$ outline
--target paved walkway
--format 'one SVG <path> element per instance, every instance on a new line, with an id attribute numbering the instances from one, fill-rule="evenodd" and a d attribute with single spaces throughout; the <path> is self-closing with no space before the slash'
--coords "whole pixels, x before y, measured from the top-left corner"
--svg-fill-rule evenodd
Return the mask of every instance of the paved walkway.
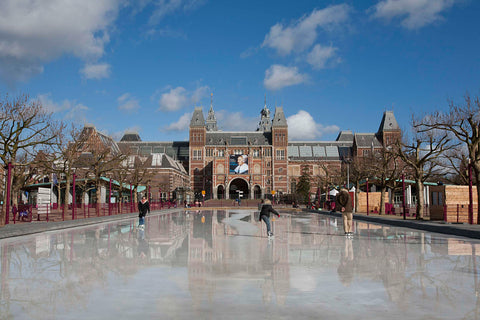
<path id="1" fill-rule="evenodd" d="M 407 217 L 404 221 L 403 216 L 397 215 L 386 215 L 359 213 L 354 213 L 354 220 L 358 220 L 367 222 L 408 228 L 451 235 L 466 237 L 476 239 L 480 239 L 480 225 L 448 223 L 441 221 L 417 220 L 412 217 Z M 48 222 L 38 222 L 10 224 L 0 228 L 0 239 L 15 237 L 31 234 L 90 225 L 111 221 L 129 219 L 136 217 L 137 213 L 95 217 L 75 220 Z M 308 210 L 308 212 L 338 217 L 342 217 L 340 213 L 336 212 Z M 175 208 L 158 211 L 154 211 L 150 214 L 156 215 L 180 210 Z M 192 208 L 187 210 L 214 210 L 215 208 L 206 207 L 204 208 Z M 239 210 L 244 209 L 252 209 L 248 207 L 233 207 L 229 209 Z M 280 210 L 286 210 L 296 212 L 288 208 L 286 209 L 278 208 Z M 218 208 L 216 209 L 227 209 L 225 208 Z"/>

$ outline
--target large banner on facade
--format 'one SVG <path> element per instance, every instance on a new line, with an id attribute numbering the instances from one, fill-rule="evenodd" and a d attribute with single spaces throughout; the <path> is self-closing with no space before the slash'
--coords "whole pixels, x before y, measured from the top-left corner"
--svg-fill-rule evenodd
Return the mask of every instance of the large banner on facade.
<path id="1" fill-rule="evenodd" d="M 230 155 L 230 174 L 248 174 L 248 156 L 246 155 Z"/>

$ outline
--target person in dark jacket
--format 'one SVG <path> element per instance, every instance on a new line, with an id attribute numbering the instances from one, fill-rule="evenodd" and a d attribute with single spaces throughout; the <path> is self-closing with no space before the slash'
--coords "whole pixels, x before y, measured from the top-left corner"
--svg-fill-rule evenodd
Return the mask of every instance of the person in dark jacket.
<path id="1" fill-rule="evenodd" d="M 267 229 L 267 234 L 270 238 L 274 234 L 271 232 L 270 217 L 270 213 L 273 213 L 277 215 L 277 217 L 280 217 L 279 213 L 273 208 L 270 200 L 266 198 L 263 202 L 263 205 L 262 205 L 260 210 L 259 221 L 264 221 L 266 225 Z"/>
<path id="2" fill-rule="evenodd" d="M 352 203 L 351 198 L 349 193 L 346 189 L 342 188 L 336 197 L 336 206 L 338 210 L 342 213 L 343 225 L 344 231 L 346 236 L 353 236 L 352 230 L 353 218 L 352 207 Z"/>
<path id="3" fill-rule="evenodd" d="M 139 226 L 144 226 L 144 218 L 146 215 L 146 214 L 150 212 L 150 208 L 149 203 L 145 196 L 143 196 L 141 200 L 138 204 L 139 216 Z"/>

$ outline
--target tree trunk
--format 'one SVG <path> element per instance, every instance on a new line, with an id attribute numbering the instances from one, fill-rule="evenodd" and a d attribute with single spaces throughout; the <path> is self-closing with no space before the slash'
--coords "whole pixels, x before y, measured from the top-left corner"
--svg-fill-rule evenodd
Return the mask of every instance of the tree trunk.
<path id="1" fill-rule="evenodd" d="M 424 185 L 422 181 L 419 180 L 421 179 L 417 179 L 416 183 L 417 191 L 416 189 L 417 199 L 417 211 L 416 218 L 419 219 L 423 219 L 424 217 Z"/>
<path id="2" fill-rule="evenodd" d="M 384 198 L 386 190 L 387 189 L 386 186 L 382 186 L 381 191 L 380 207 L 379 212 L 380 215 L 385 214 L 385 202 Z"/>
<path id="3" fill-rule="evenodd" d="M 360 185 L 359 181 L 356 182 L 355 197 L 355 205 L 354 212 L 358 212 L 358 195 L 360 191 Z"/>
<path id="4" fill-rule="evenodd" d="M 96 210 L 97 216 L 100 216 L 101 197 L 101 188 L 100 184 L 97 179 L 96 186 Z"/>

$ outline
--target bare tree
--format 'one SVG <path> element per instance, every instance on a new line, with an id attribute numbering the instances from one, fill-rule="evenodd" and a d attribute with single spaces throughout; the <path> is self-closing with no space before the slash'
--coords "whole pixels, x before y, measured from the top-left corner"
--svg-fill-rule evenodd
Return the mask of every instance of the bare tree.
<path id="1" fill-rule="evenodd" d="M 134 200 L 133 198 L 134 203 L 138 202 L 137 195 L 138 191 L 138 187 L 142 184 L 148 185 L 152 178 L 154 172 L 150 168 L 149 162 L 150 158 L 148 157 L 143 157 L 137 156 L 135 160 L 133 167 L 130 171 L 129 180 L 130 184 L 134 186 Z"/>
<path id="2" fill-rule="evenodd" d="M 30 99 L 27 95 L 21 95 L 12 99 L 7 94 L 0 102 L 0 161 L 4 167 L 11 162 L 14 166 L 23 165 L 27 165 L 31 163 L 39 149 L 47 150 L 58 143 L 58 137 L 64 126 L 63 123 L 54 120 L 52 114 L 44 109 L 39 101 Z M 0 218 L 0 223 L 4 223 L 5 213 L 2 209 L 2 214 Z"/>
<path id="3" fill-rule="evenodd" d="M 361 182 L 365 180 L 370 176 L 371 172 L 368 159 L 363 157 L 359 157 L 357 156 L 352 159 L 348 164 L 349 168 L 349 176 L 350 180 L 355 186 L 355 211 L 358 212 L 358 195 L 360 191 L 360 186 Z"/>
<path id="4" fill-rule="evenodd" d="M 109 145 L 97 144 L 88 146 L 89 152 L 83 152 L 75 161 L 74 166 L 76 171 L 75 174 L 81 174 L 86 180 L 91 179 L 93 180 L 96 190 L 96 210 L 97 216 L 100 215 L 101 192 L 102 178 L 109 176 L 120 164 L 126 157 L 121 153 L 113 154 Z"/>
<path id="5" fill-rule="evenodd" d="M 431 129 L 431 118 L 425 118 L 421 121 L 416 120 L 412 116 L 412 137 L 404 142 L 398 141 L 396 151 L 398 155 L 405 163 L 416 184 L 417 208 L 417 219 L 423 219 L 424 215 L 424 182 L 433 178 L 437 180 L 437 177 L 443 174 L 442 156 L 449 150 L 458 146 L 452 140 L 451 135 L 446 130 Z"/>
<path id="6" fill-rule="evenodd" d="M 449 111 L 445 113 L 439 111 L 432 114 L 432 120 L 428 123 L 424 124 L 425 130 L 444 130 L 453 134 L 467 150 L 467 155 L 473 170 L 474 180 L 477 187 L 477 195 L 480 200 L 480 100 L 478 96 L 472 98 L 467 92 L 464 98 L 464 103 L 458 104 L 450 100 L 449 103 Z M 477 219 L 480 224 L 480 206 L 478 206 Z"/>
<path id="7" fill-rule="evenodd" d="M 403 164 L 398 153 L 394 151 L 396 149 L 389 147 L 383 147 L 383 148 L 374 152 L 364 160 L 367 160 L 369 164 L 367 171 L 369 176 L 375 179 L 375 184 L 380 187 L 381 192 L 380 207 L 379 214 L 385 214 L 385 194 L 388 188 L 395 190 L 398 184 L 397 179 L 403 169 Z"/>

